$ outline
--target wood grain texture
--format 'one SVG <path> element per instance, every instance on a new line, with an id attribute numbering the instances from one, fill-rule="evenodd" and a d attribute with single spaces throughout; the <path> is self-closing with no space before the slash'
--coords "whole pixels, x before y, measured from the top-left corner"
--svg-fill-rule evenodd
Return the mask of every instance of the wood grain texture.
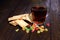
<path id="1" fill-rule="evenodd" d="M 26 12 L 30 12 L 30 9 L 32 6 L 34 4 L 35 5 L 34 3 L 35 3 L 35 2 L 34 3 L 30 0 L 29 1 L 27 0 L 25 1 L 25 0 L 10 0 L 8 1 L 6 0 L 6 1 L 3 1 L 1 2 L 1 7 L 0 8 L 1 8 L 1 13 L 0 13 L 0 40 L 60 40 L 60 22 L 59 21 L 60 21 L 59 17 L 60 18 L 59 14 L 60 15 L 60 6 L 59 5 L 60 3 L 59 3 L 60 1 L 59 0 L 49 0 L 50 3 L 51 3 L 51 5 L 49 4 L 47 5 L 49 9 L 50 8 L 50 10 L 49 11 L 48 14 L 49 14 L 48 18 L 46 19 L 46 23 L 49 22 L 51 23 L 51 27 L 50 27 L 48 32 L 44 32 L 45 33 L 37 34 L 35 31 L 34 33 L 27 34 L 21 30 L 19 32 L 15 32 L 15 30 L 17 27 L 14 27 L 8 23 L 8 19 L 10 17 L 18 14 L 21 14 Z M 44 3 L 41 4 L 45 5 Z M 36 3 L 38 2 L 38 1 Z M 50 1 L 51 1 L 51 2 Z M 32 3 L 33 3 L 33 4 Z"/>

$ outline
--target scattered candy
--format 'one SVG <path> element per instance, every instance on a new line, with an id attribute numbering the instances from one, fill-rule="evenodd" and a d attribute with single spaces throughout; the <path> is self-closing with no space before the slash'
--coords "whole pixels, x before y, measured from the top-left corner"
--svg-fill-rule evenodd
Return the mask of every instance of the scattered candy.
<path id="1" fill-rule="evenodd" d="M 25 33 L 29 33 L 31 31 L 32 32 L 37 31 L 38 34 L 45 31 L 48 31 L 48 29 L 44 27 L 44 25 L 39 26 L 36 24 L 31 25 L 33 26 L 27 27 L 29 26 L 23 27 L 22 26 L 22 30 L 25 31 L 27 32 Z M 14 30 L 17 32 L 20 30 L 18 29 Z"/>
<path id="2" fill-rule="evenodd" d="M 40 29 L 41 32 L 45 31 L 43 30 L 45 29 Z"/>
<path id="3" fill-rule="evenodd" d="M 37 30 L 38 30 L 38 26 L 37 28 L 34 29 Z"/>
<path id="4" fill-rule="evenodd" d="M 40 27 L 44 29 L 44 26 L 43 25 Z"/>
<path id="5" fill-rule="evenodd" d="M 18 29 L 14 30 L 17 32 L 20 30 Z"/>
<path id="6" fill-rule="evenodd" d="M 26 33 L 29 33 L 29 29 L 28 30 L 27 28 Z"/>
<path id="7" fill-rule="evenodd" d="M 46 26 L 50 27 L 50 23 L 47 23 Z"/>
<path id="8" fill-rule="evenodd" d="M 40 31 L 40 30 L 38 30 L 37 32 L 39 35 Z"/>
<path id="9" fill-rule="evenodd" d="M 47 27 L 46 29 L 45 27 L 45 31 L 48 31 Z"/>
<path id="10" fill-rule="evenodd" d="M 32 29 L 32 32 L 36 31 L 34 30 L 36 29 Z"/>
<path id="11" fill-rule="evenodd" d="M 30 29 L 31 30 L 34 28 L 31 26 Z"/>

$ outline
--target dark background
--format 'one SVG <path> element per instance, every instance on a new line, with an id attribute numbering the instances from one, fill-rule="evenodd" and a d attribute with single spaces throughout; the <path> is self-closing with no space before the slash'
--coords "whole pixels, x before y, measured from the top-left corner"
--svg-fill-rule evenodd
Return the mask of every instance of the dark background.
<path id="1" fill-rule="evenodd" d="M 59 4 L 60 0 L 41 0 L 43 1 L 39 0 L 1 0 L 0 3 L 0 40 L 60 40 L 60 4 L 59 6 L 60 2 Z M 47 17 L 45 22 L 48 23 L 50 23 L 51 24 L 49 28 L 49 30 L 50 31 L 39 34 L 36 33 L 36 32 L 28 34 L 24 32 L 21 30 L 19 32 L 15 32 L 15 29 L 18 27 L 14 27 L 11 25 L 9 25 L 8 20 L 9 17 L 20 14 L 29 13 L 30 13 L 30 11 L 31 7 L 37 5 L 37 4 L 41 6 L 43 5 L 47 7 L 48 13 L 47 11 L 48 16 L 49 17 Z"/>

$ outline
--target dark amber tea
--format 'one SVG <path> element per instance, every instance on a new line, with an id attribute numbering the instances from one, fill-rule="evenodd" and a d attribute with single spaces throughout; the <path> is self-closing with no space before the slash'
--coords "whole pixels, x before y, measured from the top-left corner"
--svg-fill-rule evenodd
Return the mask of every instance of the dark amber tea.
<path id="1" fill-rule="evenodd" d="M 44 7 L 32 7 L 32 11 L 31 9 L 33 17 L 33 21 L 44 22 L 46 17 L 47 11 L 48 10 Z"/>

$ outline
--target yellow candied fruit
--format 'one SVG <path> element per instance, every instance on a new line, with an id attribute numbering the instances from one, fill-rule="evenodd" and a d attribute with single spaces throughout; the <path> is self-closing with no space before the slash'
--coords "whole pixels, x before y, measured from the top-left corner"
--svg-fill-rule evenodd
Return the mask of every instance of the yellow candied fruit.
<path id="1" fill-rule="evenodd" d="M 20 30 L 18 29 L 14 30 L 17 32 Z"/>
<path id="2" fill-rule="evenodd" d="M 29 30 L 26 30 L 26 33 L 29 33 Z"/>
<path id="3" fill-rule="evenodd" d="M 38 30 L 37 32 L 39 35 L 40 31 L 40 30 Z"/>
<path id="4" fill-rule="evenodd" d="M 43 30 L 45 29 L 40 29 L 41 32 L 45 31 Z"/>
<path id="5" fill-rule="evenodd" d="M 45 31 L 48 31 L 47 27 L 46 29 L 45 27 Z"/>
<path id="6" fill-rule="evenodd" d="M 44 28 L 44 26 L 41 26 L 41 28 Z"/>

